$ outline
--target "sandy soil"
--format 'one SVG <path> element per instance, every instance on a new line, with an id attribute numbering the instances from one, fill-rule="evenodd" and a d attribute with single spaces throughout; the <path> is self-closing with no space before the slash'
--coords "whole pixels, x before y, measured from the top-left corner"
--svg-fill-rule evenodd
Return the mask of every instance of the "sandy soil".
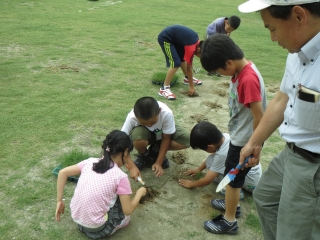
<path id="1" fill-rule="evenodd" d="M 164 176 L 156 178 L 150 168 L 142 170 L 143 179 L 149 187 L 148 194 L 139 206 L 132 216 L 132 221 L 126 230 L 122 230 L 113 236 L 113 239 L 121 239 L 132 234 L 137 239 L 239 239 L 262 239 L 261 232 L 245 226 L 246 218 L 249 215 L 255 214 L 251 195 L 245 192 L 245 199 L 241 202 L 242 210 L 242 215 L 238 222 L 240 228 L 239 233 L 236 237 L 229 235 L 215 235 L 208 232 L 203 229 L 203 222 L 221 213 L 213 209 L 210 205 L 211 198 L 224 198 L 221 195 L 215 192 L 217 185 L 214 183 L 204 187 L 190 190 L 182 187 L 177 183 L 180 178 L 194 180 L 194 177 L 183 175 L 185 171 L 199 166 L 207 158 L 207 153 L 200 150 L 193 150 L 189 148 L 184 150 L 167 152 L 167 156 L 171 166 L 165 170 Z M 172 102 L 163 98 L 159 100 L 164 102 L 174 111 L 175 117 L 177 123 L 191 130 L 194 125 L 199 121 L 206 120 L 212 122 L 223 132 L 228 132 L 227 126 L 229 119 L 229 112 L 227 104 L 229 80 L 227 77 L 210 77 L 204 74 L 195 75 L 204 81 L 202 86 L 196 86 L 196 97 L 187 97 L 187 91 L 188 87 L 180 83 L 171 88 L 178 98 L 176 101 L 183 101 L 183 104 L 178 107 Z M 273 97 L 279 86 L 266 86 L 269 97 Z M 132 187 L 134 193 L 141 185 L 131 180 Z M 202 172 L 203 177 L 206 171 Z M 155 91 L 158 86 L 154 86 Z"/>

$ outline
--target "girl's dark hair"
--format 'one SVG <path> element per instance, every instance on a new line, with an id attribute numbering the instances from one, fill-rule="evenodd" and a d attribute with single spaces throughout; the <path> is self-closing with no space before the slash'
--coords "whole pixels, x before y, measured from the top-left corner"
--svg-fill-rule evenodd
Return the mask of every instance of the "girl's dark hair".
<path id="1" fill-rule="evenodd" d="M 146 96 L 147 97 L 143 97 L 137 100 L 134 106 L 134 113 L 137 118 L 140 118 L 144 120 L 148 120 L 153 117 L 158 115 L 160 110 L 157 100 L 152 97 Z"/>
<path id="2" fill-rule="evenodd" d="M 124 132 L 117 130 L 113 130 L 107 135 L 105 141 L 104 139 L 102 147 L 103 151 L 103 156 L 98 163 L 93 163 L 93 165 L 92 170 L 98 173 L 99 173 L 103 174 L 114 166 L 114 162 L 111 158 L 112 155 L 115 155 L 119 153 L 122 153 L 122 159 L 124 156 L 125 150 L 128 149 L 130 153 L 133 149 L 133 147 L 132 142 L 129 136 Z"/>
<path id="3" fill-rule="evenodd" d="M 275 18 L 278 18 L 284 20 L 288 20 L 291 14 L 292 10 L 292 8 L 296 5 L 283 6 L 279 6 L 273 5 L 267 8 L 270 13 L 271 16 Z M 312 15 L 316 17 L 320 17 L 320 3 L 318 2 L 314 2 L 316 3 L 312 3 L 299 5 L 297 5 L 308 10 L 311 14 Z"/>
<path id="4" fill-rule="evenodd" d="M 224 34 L 215 34 L 211 36 L 202 44 L 200 60 L 203 68 L 209 72 L 214 72 L 219 68 L 226 69 L 226 62 L 229 60 L 240 60 L 244 58 L 244 55 L 241 49 L 235 44 L 233 40 Z"/>
<path id="5" fill-rule="evenodd" d="M 195 125 L 191 131 L 190 138 L 190 146 L 194 149 L 201 149 L 205 151 L 207 150 L 208 145 L 213 144 L 218 144 L 221 140 L 223 136 L 219 129 L 213 124 L 209 122 L 205 121 L 202 121 Z"/>

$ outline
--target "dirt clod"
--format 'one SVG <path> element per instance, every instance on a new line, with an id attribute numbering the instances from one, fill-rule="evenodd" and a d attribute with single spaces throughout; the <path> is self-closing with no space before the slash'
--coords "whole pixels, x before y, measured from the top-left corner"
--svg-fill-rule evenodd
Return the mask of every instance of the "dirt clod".
<path id="1" fill-rule="evenodd" d="M 189 95 L 188 92 L 189 91 L 180 91 L 180 93 L 186 96 L 191 97 L 197 97 L 200 95 L 196 92 L 195 91 L 193 95 Z"/>
<path id="2" fill-rule="evenodd" d="M 142 204 L 146 203 L 147 202 L 153 201 L 155 197 L 159 196 L 160 194 L 160 192 L 159 192 L 153 188 L 149 186 L 146 187 L 147 191 L 147 192 L 145 196 L 141 198 L 139 203 Z"/>
<path id="3" fill-rule="evenodd" d="M 209 120 L 208 119 L 205 115 L 201 114 L 194 114 L 196 115 L 191 115 L 190 117 L 198 122 L 203 121 Z"/>
<path id="4" fill-rule="evenodd" d="M 222 108 L 222 105 L 215 102 L 205 101 L 201 103 L 209 107 L 214 109 L 215 108 Z"/>
<path id="5" fill-rule="evenodd" d="M 186 152 L 184 151 L 176 151 L 172 153 L 172 159 L 175 163 L 179 164 L 183 164 L 186 160 L 187 156 L 186 157 Z"/>

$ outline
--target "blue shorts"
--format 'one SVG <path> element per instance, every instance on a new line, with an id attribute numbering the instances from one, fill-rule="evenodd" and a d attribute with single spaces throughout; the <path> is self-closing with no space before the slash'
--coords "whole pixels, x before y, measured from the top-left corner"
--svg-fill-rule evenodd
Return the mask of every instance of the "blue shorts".
<path id="1" fill-rule="evenodd" d="M 176 47 L 172 44 L 161 39 L 161 37 L 158 37 L 158 41 L 165 56 L 166 60 L 167 67 L 172 68 L 177 68 L 181 66 L 181 62 L 184 62 L 183 57 L 184 59 L 184 53 L 177 50 Z"/>
<path id="2" fill-rule="evenodd" d="M 226 169 L 225 167 L 224 177 L 232 168 L 236 168 L 237 164 L 238 166 L 240 156 L 240 152 L 243 147 L 235 146 L 230 142 L 229 149 L 227 157 L 225 164 Z M 236 176 L 234 180 L 229 183 L 229 187 L 230 186 L 233 188 L 242 188 L 242 187 L 244 184 L 247 173 L 249 172 L 251 168 L 244 168 L 244 170 L 240 170 L 238 174 Z"/>

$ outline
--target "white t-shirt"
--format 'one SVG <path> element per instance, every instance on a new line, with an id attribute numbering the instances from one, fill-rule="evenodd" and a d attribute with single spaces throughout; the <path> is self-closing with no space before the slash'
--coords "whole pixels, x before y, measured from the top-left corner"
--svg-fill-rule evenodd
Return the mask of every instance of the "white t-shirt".
<path id="1" fill-rule="evenodd" d="M 217 172 L 218 174 L 214 181 L 216 182 L 220 182 L 223 178 L 224 173 L 225 169 L 225 163 L 228 153 L 230 141 L 230 135 L 226 133 L 222 133 L 225 139 L 223 143 L 217 152 L 208 156 L 206 162 L 206 168 L 210 170 L 210 171 Z M 262 172 L 261 164 L 260 163 L 256 166 L 251 168 L 247 175 L 246 176 L 245 181 L 245 185 L 252 186 L 252 187 L 256 186 L 261 176 Z"/>
<path id="2" fill-rule="evenodd" d="M 176 129 L 175 128 L 175 123 L 173 114 L 170 108 L 165 104 L 159 101 L 158 102 L 159 106 L 161 109 L 157 123 L 150 127 L 144 126 L 152 132 L 158 133 L 156 132 L 162 131 L 163 134 L 171 134 L 175 133 Z M 129 113 L 121 130 L 122 131 L 129 135 L 130 133 L 133 128 L 141 125 L 134 113 L 133 108 Z"/>

